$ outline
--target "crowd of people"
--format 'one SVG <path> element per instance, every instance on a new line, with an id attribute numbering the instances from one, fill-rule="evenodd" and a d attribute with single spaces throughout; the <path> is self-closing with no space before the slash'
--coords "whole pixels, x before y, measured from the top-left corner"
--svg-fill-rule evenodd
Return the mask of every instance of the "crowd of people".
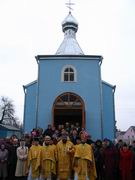
<path id="1" fill-rule="evenodd" d="M 25 132 L 20 140 L 16 135 L 13 135 L 9 138 L 4 139 L 0 138 L 0 180 L 64 180 L 128 180 L 135 180 L 135 140 L 129 145 L 121 140 L 115 143 L 108 139 L 100 140 L 93 141 L 89 135 L 84 128 L 79 127 L 79 124 L 71 125 L 68 122 L 64 125 L 60 125 L 56 128 L 49 125 L 45 131 L 40 128 L 32 130 L 30 134 Z"/>

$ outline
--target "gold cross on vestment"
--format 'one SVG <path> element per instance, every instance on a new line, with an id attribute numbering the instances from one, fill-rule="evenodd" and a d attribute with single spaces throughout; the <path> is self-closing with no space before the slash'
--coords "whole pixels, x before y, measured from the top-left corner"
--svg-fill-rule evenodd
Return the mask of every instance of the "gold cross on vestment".
<path id="1" fill-rule="evenodd" d="M 70 6 L 75 5 L 75 4 L 70 1 L 72 0 L 69 0 L 68 4 L 67 2 L 66 5 L 69 9 L 69 13 L 71 13 L 71 9 L 72 10 L 74 9 Z"/>

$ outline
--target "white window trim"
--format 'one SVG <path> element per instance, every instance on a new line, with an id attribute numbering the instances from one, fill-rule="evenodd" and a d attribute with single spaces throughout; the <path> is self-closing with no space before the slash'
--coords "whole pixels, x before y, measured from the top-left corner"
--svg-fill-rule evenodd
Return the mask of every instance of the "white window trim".
<path id="1" fill-rule="evenodd" d="M 77 72 L 76 68 L 72 65 L 67 65 L 63 66 L 63 67 L 61 71 L 61 81 L 63 82 L 70 83 L 74 82 L 72 83 L 77 82 Z M 64 81 L 64 73 L 66 68 L 72 68 L 74 72 L 74 81 Z"/>

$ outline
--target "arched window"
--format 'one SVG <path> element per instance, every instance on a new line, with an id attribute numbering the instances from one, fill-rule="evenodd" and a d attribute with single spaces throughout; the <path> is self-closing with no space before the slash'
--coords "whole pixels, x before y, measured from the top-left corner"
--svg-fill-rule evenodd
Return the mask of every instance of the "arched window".
<path id="1" fill-rule="evenodd" d="M 76 70 L 73 66 L 69 65 L 65 66 L 64 67 L 62 70 L 62 81 L 67 82 L 76 82 Z"/>

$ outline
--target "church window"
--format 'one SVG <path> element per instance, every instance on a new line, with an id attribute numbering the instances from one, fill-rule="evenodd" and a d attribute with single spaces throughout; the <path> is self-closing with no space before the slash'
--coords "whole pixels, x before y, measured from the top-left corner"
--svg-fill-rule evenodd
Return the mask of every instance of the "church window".
<path id="1" fill-rule="evenodd" d="M 65 67 L 64 67 L 62 71 L 62 81 L 67 82 L 76 82 L 76 70 L 73 66 L 69 66 L 69 65 Z"/>

